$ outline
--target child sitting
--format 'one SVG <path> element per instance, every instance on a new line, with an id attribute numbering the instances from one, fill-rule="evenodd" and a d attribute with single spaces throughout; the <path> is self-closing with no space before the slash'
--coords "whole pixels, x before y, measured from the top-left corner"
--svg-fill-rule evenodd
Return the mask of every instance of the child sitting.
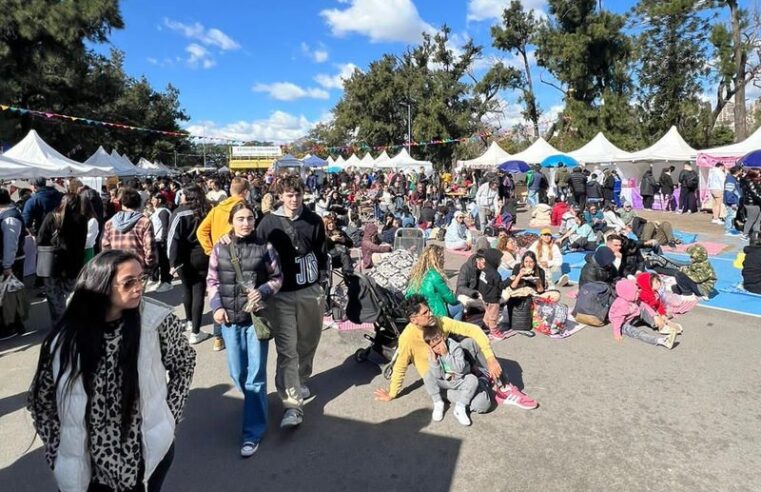
<path id="1" fill-rule="evenodd" d="M 715 293 L 714 289 L 717 279 L 714 269 L 708 260 L 708 253 L 704 246 L 697 244 L 689 247 L 686 251 L 690 256 L 691 261 L 689 265 L 681 267 L 678 269 L 688 276 L 697 286 L 701 295 L 706 298 L 710 297 Z"/>
<path id="2" fill-rule="evenodd" d="M 635 282 L 624 278 L 616 284 L 616 291 L 617 297 L 610 308 L 609 315 L 616 341 L 621 341 L 623 335 L 654 345 L 660 345 L 672 350 L 677 335 L 678 329 L 668 323 L 666 318 L 657 314 L 648 306 L 639 302 L 639 290 Z M 651 327 L 659 330 L 660 334 L 653 333 Z"/>
<path id="3" fill-rule="evenodd" d="M 500 302 L 502 291 L 509 286 L 511 282 L 510 278 L 503 280 L 499 272 L 501 261 L 503 255 L 501 251 L 493 248 L 489 248 L 482 251 L 482 255 L 485 261 L 485 265 L 479 276 L 478 287 L 478 291 L 482 298 L 485 304 L 485 311 L 483 319 L 484 324 L 489 330 L 489 335 L 492 340 L 503 340 L 504 334 L 500 331 L 498 323 L 500 311 Z"/>
<path id="4" fill-rule="evenodd" d="M 424 385 L 433 402 L 432 420 L 437 422 L 442 420 L 444 415 L 444 402 L 441 395 L 441 389 L 447 390 L 447 399 L 454 404 L 454 415 L 459 423 L 465 426 L 469 426 L 471 422 L 467 413 L 467 408 L 479 388 L 478 378 L 471 372 L 470 364 L 466 361 L 464 351 L 458 342 L 445 336 L 438 324 L 424 328 L 423 337 L 429 348 L 429 368 L 423 377 Z"/>

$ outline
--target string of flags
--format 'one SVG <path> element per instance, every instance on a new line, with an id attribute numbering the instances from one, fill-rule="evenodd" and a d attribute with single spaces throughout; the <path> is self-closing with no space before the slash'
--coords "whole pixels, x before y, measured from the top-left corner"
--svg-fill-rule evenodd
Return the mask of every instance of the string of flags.
<path id="1" fill-rule="evenodd" d="M 187 132 L 179 132 L 153 129 L 124 124 L 68 115 L 45 111 L 40 111 L 0 104 L 0 111 L 6 111 L 22 115 L 28 115 L 41 118 L 58 120 L 87 125 L 104 127 L 122 130 L 148 133 L 170 137 L 193 139 L 211 142 L 222 142 L 232 145 L 246 145 L 246 140 L 215 136 L 194 135 Z M 326 152 L 331 153 L 346 153 L 360 151 L 372 151 L 381 152 L 387 150 L 400 149 L 404 147 L 423 147 L 441 145 L 457 144 L 474 141 L 493 136 L 493 132 L 481 132 L 468 137 L 440 139 L 434 139 L 423 142 L 407 142 L 398 144 L 380 145 L 371 145 L 363 143 L 357 143 L 340 146 L 331 146 L 315 145 L 312 149 L 305 149 L 312 153 Z M 281 145 L 282 150 L 287 153 L 290 149 L 290 145 Z M 303 151 L 303 147 L 298 148 Z"/>

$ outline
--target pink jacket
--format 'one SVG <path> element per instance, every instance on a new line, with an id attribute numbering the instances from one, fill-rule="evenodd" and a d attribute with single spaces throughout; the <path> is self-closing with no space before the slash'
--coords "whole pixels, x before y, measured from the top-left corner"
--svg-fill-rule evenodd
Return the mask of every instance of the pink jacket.
<path id="1" fill-rule="evenodd" d="M 652 314 L 656 313 L 648 306 L 638 302 L 639 288 L 635 282 L 627 279 L 618 281 L 615 288 L 617 296 L 610 309 L 609 316 L 613 329 L 614 335 L 620 338 L 622 328 L 624 324 L 633 320 L 639 316 L 642 309 L 646 310 Z"/>

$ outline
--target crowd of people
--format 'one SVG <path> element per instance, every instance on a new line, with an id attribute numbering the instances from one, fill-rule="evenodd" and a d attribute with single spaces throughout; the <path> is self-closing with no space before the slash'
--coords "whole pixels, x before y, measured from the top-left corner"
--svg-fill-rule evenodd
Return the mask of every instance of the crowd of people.
<path id="1" fill-rule="evenodd" d="M 313 395 L 308 383 L 322 332 L 334 269 L 345 277 L 371 271 L 389 259 L 401 232 L 416 228 L 427 244 L 410 269 L 399 311 L 409 322 L 399 337 L 390 388 L 376 390 L 375 399 L 387 402 L 399 397 L 408 365 L 414 364 L 433 403 L 432 420 L 442 420 L 447 399 L 459 424 L 470 425 L 469 412 L 486 413 L 502 402 L 529 410 L 539 404 L 508 381 L 490 345 L 516 333 L 532 336 L 532 309 L 562 304 L 561 289 L 571 288 L 564 256 L 577 251 L 585 254 L 574 315 L 579 320 L 611 324 L 616 341 L 624 336 L 671 349 L 683 327 L 674 319 L 715 293 L 716 275 L 702 245 L 689 247 L 690 263 L 678 264 L 661 255 L 661 247 L 679 244 L 669 221 L 645 221 L 621 195 L 621 179 L 614 170 L 596 173 L 560 167 L 555 175 L 555 193 L 550 193 L 549 178 L 539 169 L 532 169 L 521 184 L 511 173 L 388 172 L 324 174 L 252 173 L 247 175 L 126 180 L 93 191 L 76 179 L 58 183 L 36 180 L 32 194 L 10 187 L 0 189 L 0 217 L 4 278 L 23 278 L 26 236 L 34 237 L 38 251 L 37 272 L 53 326 L 44 341 L 28 404 L 60 490 L 159 490 L 173 457 L 174 428 L 181 416 L 194 371 L 194 346 L 211 337 L 213 351 L 225 350 L 231 379 L 244 396 L 239 450 L 242 457 L 255 455 L 267 427 L 267 353 L 272 338 L 277 356 L 275 385 L 283 407 L 280 428 L 298 427 L 304 420 L 303 406 Z M 717 196 L 728 223 L 741 214 L 749 241 L 742 268 L 749 289 L 759 289 L 761 197 L 760 173 L 732 168 Z M 172 290 L 175 276 L 181 285 L 184 322 L 168 306 L 142 296 L 144 289 L 160 293 Z M 446 250 L 468 256 L 452 286 L 443 266 Z M 525 206 L 539 234 L 514 234 L 519 207 Z M 695 206 L 689 192 L 694 171 L 678 178 L 686 212 Z M 24 332 L 23 319 L 2 319 L 3 338 Z M 200 330 L 206 300 L 213 316 L 212 334 Z M 666 171 L 659 179 L 659 193 L 674 194 Z M 654 178 L 646 173 L 642 197 L 653 197 Z"/>

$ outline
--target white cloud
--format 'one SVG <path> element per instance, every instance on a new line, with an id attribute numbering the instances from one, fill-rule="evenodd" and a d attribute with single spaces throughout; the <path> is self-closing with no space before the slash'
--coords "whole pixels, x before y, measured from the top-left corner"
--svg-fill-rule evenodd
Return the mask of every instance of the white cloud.
<path id="1" fill-rule="evenodd" d="M 211 28 L 207 30 L 201 23 L 196 22 L 191 25 L 165 18 L 164 25 L 168 28 L 190 39 L 194 39 L 207 46 L 212 46 L 218 48 L 222 51 L 230 51 L 239 49 L 241 47 L 239 43 L 217 28 Z"/>
<path id="2" fill-rule="evenodd" d="M 268 93 L 274 99 L 284 101 L 289 101 L 302 98 L 325 99 L 329 99 L 329 92 L 318 88 L 303 88 L 290 82 L 277 82 L 269 84 L 257 84 L 251 89 L 255 92 L 261 92 Z"/>
<path id="3" fill-rule="evenodd" d="M 504 0 L 469 0 L 467 18 L 468 21 L 481 21 L 493 19 L 501 20 L 504 9 L 508 7 L 508 2 Z M 535 15 L 542 17 L 546 15 L 544 11 L 547 1 L 545 0 L 522 0 L 523 8 L 534 11 Z"/>
<path id="4" fill-rule="evenodd" d="M 175 60 L 171 58 L 167 57 L 161 60 L 153 57 L 149 57 L 145 59 L 149 64 L 160 67 L 165 67 L 172 66 Z M 182 61 L 181 57 L 178 61 Z"/>
<path id="5" fill-rule="evenodd" d="M 317 63 L 322 63 L 328 60 L 329 56 L 328 52 L 325 47 L 321 42 L 319 47 L 312 49 L 306 42 L 302 42 L 300 46 L 301 50 L 303 54 Z"/>
<path id="6" fill-rule="evenodd" d="M 314 77 L 314 80 L 320 85 L 326 89 L 337 89 L 342 90 L 343 88 L 344 81 L 350 77 L 358 67 L 351 63 L 337 65 L 339 72 L 333 75 L 323 74 L 319 74 Z"/>
<path id="7" fill-rule="evenodd" d="M 435 29 L 421 18 L 412 0 L 349 0 L 347 9 L 327 9 L 319 12 L 329 26 L 333 35 L 341 37 L 351 33 L 355 33 L 369 37 L 372 42 L 384 42 L 382 41 L 413 43 L 420 41 L 422 32 L 435 32 Z"/>
<path id="8" fill-rule="evenodd" d="M 200 45 L 195 43 L 191 43 L 185 49 L 189 56 L 186 62 L 192 68 L 202 67 L 204 69 L 208 69 L 214 66 L 216 62 L 207 49 Z"/>
<path id="9" fill-rule="evenodd" d="M 200 136 L 237 139 L 244 141 L 258 140 L 263 141 L 273 141 L 279 143 L 291 142 L 307 134 L 315 125 L 318 121 L 310 121 L 303 115 L 293 115 L 289 113 L 277 110 L 272 113 L 268 118 L 251 121 L 239 121 L 222 125 L 212 121 L 191 122 L 184 128 L 192 134 Z"/>

